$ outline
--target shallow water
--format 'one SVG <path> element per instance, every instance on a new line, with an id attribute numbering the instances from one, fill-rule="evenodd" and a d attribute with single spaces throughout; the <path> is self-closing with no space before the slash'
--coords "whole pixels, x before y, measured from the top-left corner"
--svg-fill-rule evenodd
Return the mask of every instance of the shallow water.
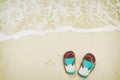
<path id="1" fill-rule="evenodd" d="M 16 35 L 18 37 L 22 35 L 35 34 L 40 34 L 50 32 L 55 32 L 67 30 L 73 31 L 84 32 L 88 32 L 92 31 L 94 32 L 101 31 L 101 29 L 100 30 L 96 30 L 96 28 L 105 28 L 105 29 L 102 29 L 102 31 L 107 31 L 114 27 L 113 31 L 114 30 L 120 30 L 120 6 L 119 4 L 120 2 L 119 0 L 76 0 L 71 0 L 73 1 L 67 0 L 43 0 L 0 0 L 0 38 L 3 38 L 1 40 L 6 40 L 6 36 L 8 40 L 8 38 L 11 38 L 11 36 L 16 37 L 13 35 Z M 106 30 L 106 25 L 107 26 L 111 26 L 113 27 L 108 27 Z M 91 30 L 86 30 L 86 29 L 90 29 Z M 20 34 L 20 35 L 17 34 L 21 33 Z M 26 33 L 23 32 L 28 32 Z"/>

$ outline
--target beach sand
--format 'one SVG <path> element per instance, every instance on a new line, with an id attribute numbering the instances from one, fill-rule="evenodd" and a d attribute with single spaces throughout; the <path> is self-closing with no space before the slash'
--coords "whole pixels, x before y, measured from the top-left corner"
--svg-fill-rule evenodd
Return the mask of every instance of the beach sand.
<path id="1" fill-rule="evenodd" d="M 98 33 L 90 32 L 63 32 L 55 32 L 42 35 L 33 35 L 20 38 L 21 39 L 13 40 L 1 41 L 0 44 L 0 80 L 120 80 L 120 66 L 119 61 L 120 63 L 120 32 L 118 31 L 115 31 L 111 32 L 96 32 Z M 87 79 L 84 79 L 79 76 L 78 76 L 77 72 L 73 75 L 69 75 L 65 72 L 63 64 L 63 56 L 65 52 L 71 50 L 75 52 L 76 58 L 76 71 L 77 71 L 84 55 L 89 52 L 94 54 L 96 58 L 96 67 L 88 77 Z"/>

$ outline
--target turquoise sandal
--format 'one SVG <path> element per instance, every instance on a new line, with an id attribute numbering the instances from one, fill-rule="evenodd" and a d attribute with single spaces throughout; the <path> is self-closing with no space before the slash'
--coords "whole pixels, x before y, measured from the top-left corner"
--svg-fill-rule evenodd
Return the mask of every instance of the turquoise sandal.
<path id="1" fill-rule="evenodd" d="M 78 71 L 78 73 L 81 77 L 86 78 L 87 78 L 90 73 L 94 68 L 95 66 L 95 62 L 96 60 L 93 54 L 89 53 L 87 53 L 84 57 L 82 61 L 82 63 Z"/>
<path id="2" fill-rule="evenodd" d="M 63 59 L 65 71 L 69 74 L 74 74 L 76 70 L 75 69 L 75 64 L 74 66 L 75 62 L 75 55 L 73 51 L 67 51 L 64 55 Z"/>

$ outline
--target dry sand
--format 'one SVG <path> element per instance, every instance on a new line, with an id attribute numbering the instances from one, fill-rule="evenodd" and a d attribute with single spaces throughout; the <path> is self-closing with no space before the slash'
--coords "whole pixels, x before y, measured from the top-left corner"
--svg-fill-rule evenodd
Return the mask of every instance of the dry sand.
<path id="1" fill-rule="evenodd" d="M 120 32 L 116 31 L 112 32 L 85 33 L 65 32 L 51 33 L 43 35 L 35 35 L 19 38 L 21 39 L 16 40 L 12 40 L 4 41 L 0 42 L 0 80 L 120 80 L 120 63 L 119 65 L 120 59 Z M 96 58 L 96 66 L 92 73 L 91 73 L 87 79 L 84 79 L 78 76 L 76 71 L 75 75 L 69 75 L 64 71 L 63 62 L 63 57 L 64 53 L 69 50 L 71 50 L 75 52 L 76 58 L 76 67 L 77 71 L 82 60 L 82 58 L 86 53 L 90 52 L 94 54 Z"/>

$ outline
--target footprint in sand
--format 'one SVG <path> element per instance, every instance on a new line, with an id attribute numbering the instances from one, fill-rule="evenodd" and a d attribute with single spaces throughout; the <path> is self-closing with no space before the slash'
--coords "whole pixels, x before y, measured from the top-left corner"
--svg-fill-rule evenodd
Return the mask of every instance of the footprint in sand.
<path id="1" fill-rule="evenodd" d="M 55 61 L 52 59 L 47 59 L 46 61 L 45 59 L 45 64 L 51 65 L 55 64 Z"/>

